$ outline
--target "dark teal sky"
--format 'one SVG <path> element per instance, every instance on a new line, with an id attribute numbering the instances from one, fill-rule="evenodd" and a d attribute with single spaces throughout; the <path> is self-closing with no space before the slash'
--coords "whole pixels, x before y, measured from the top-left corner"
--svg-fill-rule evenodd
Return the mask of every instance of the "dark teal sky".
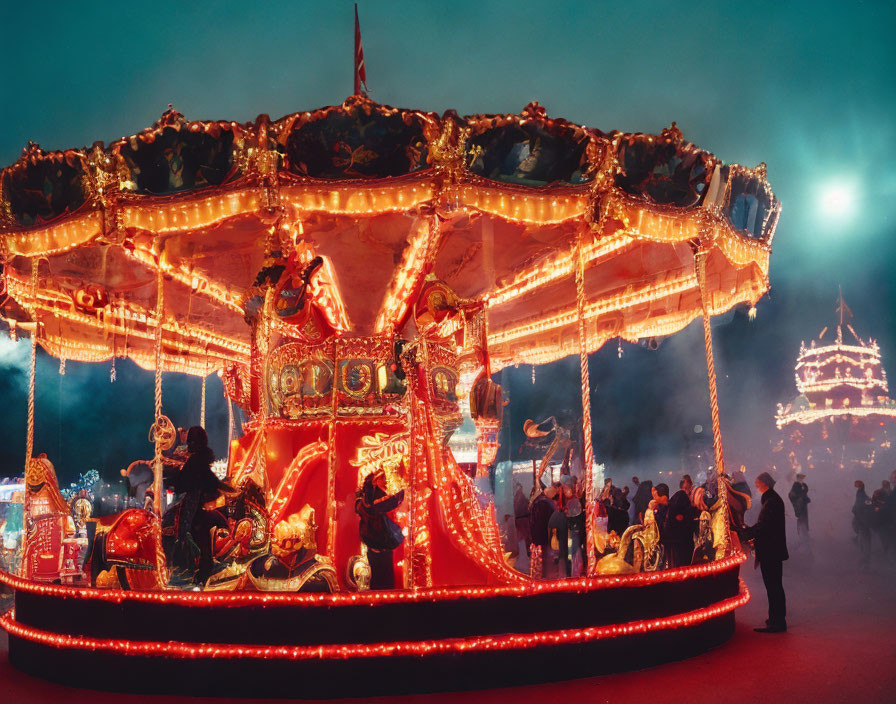
<path id="1" fill-rule="evenodd" d="M 461 113 L 516 111 L 536 99 L 552 114 L 604 129 L 657 132 L 675 119 L 687 138 L 725 160 L 750 165 L 767 161 L 769 178 L 784 207 L 774 246 L 771 295 L 760 304 L 758 321 L 748 325 L 740 313 L 717 331 L 722 364 L 735 373 L 722 392 L 730 417 L 771 416 L 768 404 L 792 393 L 792 364 L 800 342 L 831 322 L 838 283 L 855 313 L 858 332 L 879 338 L 890 369 L 896 368 L 896 328 L 892 311 L 896 257 L 896 79 L 896 5 L 886 2 L 614 3 L 602 2 L 381 2 L 359 1 L 371 97 L 382 103 L 438 111 L 453 108 Z M 188 117 L 248 120 L 263 112 L 274 116 L 341 102 L 352 89 L 352 2 L 155 2 L 149 3 L 3 3 L 0 10 L 0 164 L 11 164 L 29 138 L 50 149 L 106 142 L 149 126 L 170 103 Z M 592 361 L 611 376 L 603 405 L 614 387 L 640 388 L 628 428 L 638 424 L 637 405 L 657 406 L 657 385 L 643 383 L 646 370 L 664 377 L 694 355 L 662 350 L 642 360 L 638 351 L 616 360 L 615 346 Z M 857 215 L 836 223 L 822 216 L 821 191 L 834 182 L 852 183 L 859 194 Z M 664 423 L 674 425 L 686 398 L 663 383 Z M 17 444 L 19 417 L 11 410 L 2 432 Z M 12 409 L 20 392 L 5 378 Z M 687 347 L 689 333 L 673 347 Z"/>

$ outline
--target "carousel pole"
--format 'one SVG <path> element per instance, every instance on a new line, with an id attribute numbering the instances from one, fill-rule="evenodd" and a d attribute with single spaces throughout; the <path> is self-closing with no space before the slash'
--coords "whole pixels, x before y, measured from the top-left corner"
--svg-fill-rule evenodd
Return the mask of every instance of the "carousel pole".
<path id="1" fill-rule="evenodd" d="M 270 484 L 267 471 L 268 445 L 268 413 L 270 393 L 269 386 L 269 381 L 266 369 L 270 347 L 270 324 L 266 312 L 271 310 L 271 301 L 273 297 L 273 288 L 269 287 L 265 294 L 264 313 L 261 321 L 262 329 L 258 352 L 260 358 L 259 379 L 260 408 L 258 413 L 262 423 L 261 431 L 262 435 L 262 442 L 259 457 L 258 469 L 262 480 L 262 488 L 269 503 L 272 499 Z"/>
<path id="2" fill-rule="evenodd" d="M 230 449 L 233 438 L 234 421 L 233 404 L 232 400 L 226 396 L 226 389 L 225 391 L 225 400 L 227 404 L 228 416 L 228 434 L 227 438 L 228 444 L 228 459 L 229 457 Z"/>
<path id="3" fill-rule="evenodd" d="M 727 485 L 724 480 L 725 470 L 717 388 L 717 382 L 714 361 L 706 276 L 706 260 L 708 252 L 701 243 L 700 247 L 695 253 L 695 266 L 700 292 L 705 353 L 708 375 L 708 380 L 714 455 L 717 472 L 718 488 L 718 493 L 724 515 L 728 516 Z M 722 521 L 723 529 L 723 547 L 725 554 L 729 552 L 731 544 L 729 520 Z"/>
<path id="4" fill-rule="evenodd" d="M 37 338 L 39 325 L 35 314 L 34 327 L 31 333 L 31 344 L 29 370 L 29 384 L 27 418 L 26 456 L 25 460 L 26 468 L 33 455 L 35 416 L 35 389 Z M 32 261 L 31 290 L 32 300 L 36 300 L 36 294 L 38 274 L 39 260 L 35 257 Z"/>
<path id="5" fill-rule="evenodd" d="M 201 427 L 205 428 L 206 422 L 206 389 L 207 377 L 203 375 L 201 386 L 200 424 Z"/>
<path id="6" fill-rule="evenodd" d="M 327 503 L 326 507 L 327 529 L 327 556 L 335 561 L 336 533 L 336 515 L 337 511 L 336 496 L 336 438 L 338 406 L 339 369 L 338 341 L 333 340 L 333 373 L 331 389 L 331 418 L 328 430 L 327 483 Z"/>
<path id="7" fill-rule="evenodd" d="M 590 403 L 590 383 L 584 305 L 585 294 L 584 287 L 584 259 L 582 248 L 584 236 L 580 232 L 575 252 L 575 267 L 578 330 L 580 362 L 583 437 L 584 453 L 583 458 L 585 475 L 587 566 L 587 573 L 590 577 L 595 573 L 596 557 L 593 539 L 594 529 L 593 463 L 594 465 Z"/>
<path id="8" fill-rule="evenodd" d="M 414 380 L 410 378 L 410 374 L 416 374 L 416 368 L 407 368 L 408 379 L 407 392 L 408 397 L 409 459 L 407 470 L 408 491 L 409 495 L 408 528 L 405 571 L 406 579 L 406 586 L 413 590 L 417 589 L 415 577 L 415 557 L 416 523 L 415 519 L 416 507 L 417 454 L 414 448 L 415 431 L 419 422 L 417 417 L 416 406 L 417 400 L 414 387 Z"/>
<path id="9" fill-rule="evenodd" d="M 155 345 L 155 362 L 154 411 L 155 427 L 158 428 L 162 413 L 162 324 L 164 308 L 164 279 L 162 270 L 160 265 L 157 272 L 157 287 Z M 161 517 L 163 506 L 162 502 L 163 486 L 162 447 L 161 440 L 157 435 L 155 442 L 155 451 L 153 465 L 154 476 L 153 481 L 153 504 L 155 513 Z"/>

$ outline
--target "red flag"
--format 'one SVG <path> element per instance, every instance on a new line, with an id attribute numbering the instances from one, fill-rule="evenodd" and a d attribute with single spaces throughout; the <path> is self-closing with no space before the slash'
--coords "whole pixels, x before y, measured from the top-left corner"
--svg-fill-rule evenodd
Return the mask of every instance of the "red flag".
<path id="1" fill-rule="evenodd" d="M 366 81 L 366 68 L 364 58 L 358 14 L 357 3 L 355 5 L 355 25 L 354 48 L 354 95 L 366 95 L 367 88 Z M 361 87 L 362 83 L 364 87 L 363 93 Z"/>

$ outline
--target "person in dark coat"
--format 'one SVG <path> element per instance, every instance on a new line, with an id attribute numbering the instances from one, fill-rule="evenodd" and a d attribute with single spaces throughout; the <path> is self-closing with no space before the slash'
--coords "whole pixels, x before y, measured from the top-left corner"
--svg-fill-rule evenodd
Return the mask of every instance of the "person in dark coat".
<path id="1" fill-rule="evenodd" d="M 880 510 L 881 532 L 883 537 L 885 534 L 885 551 L 889 552 L 890 548 L 896 545 L 896 490 L 892 489 L 892 482 L 890 482 L 891 489 L 887 495 Z"/>
<path id="2" fill-rule="evenodd" d="M 811 500 L 808 495 L 808 487 L 805 482 L 805 474 L 796 474 L 796 480 L 793 484 L 788 496 L 794 510 L 794 514 L 797 521 L 797 531 L 799 538 L 803 541 L 808 541 L 809 535 L 808 512 L 808 504 Z"/>
<path id="3" fill-rule="evenodd" d="M 553 502 L 544 494 L 543 487 L 539 487 L 536 494 L 530 504 L 530 511 L 529 522 L 532 545 L 541 547 L 542 565 L 546 563 L 549 553 L 550 537 L 548 525 L 555 508 Z"/>
<path id="4" fill-rule="evenodd" d="M 652 500 L 648 507 L 653 508 L 655 522 L 659 533 L 660 544 L 663 546 L 665 563 L 665 555 L 668 551 L 664 538 L 664 528 L 668 512 L 669 494 L 669 487 L 664 483 L 659 483 L 652 488 Z"/>
<path id="5" fill-rule="evenodd" d="M 860 566 L 863 570 L 870 568 L 871 542 L 871 533 L 874 522 L 874 509 L 871 501 L 866 492 L 864 482 L 857 479 L 854 484 L 856 491 L 856 497 L 852 511 L 853 515 L 852 525 L 856 535 L 860 553 Z"/>
<path id="6" fill-rule="evenodd" d="M 761 508 L 757 523 L 746 530 L 746 537 L 754 541 L 754 550 L 767 592 L 769 607 L 769 616 L 765 627 L 753 629 L 762 633 L 778 633 L 787 631 L 786 616 L 786 598 L 783 586 L 783 562 L 789 558 L 786 542 L 785 509 L 783 500 L 774 490 L 775 481 L 768 472 L 763 472 L 755 479 L 755 485 L 761 494 Z"/>
<path id="7" fill-rule="evenodd" d="M 669 500 L 668 509 L 662 533 L 668 561 L 670 567 L 680 567 L 690 565 L 694 547 L 694 533 L 696 510 L 691 503 L 690 494 L 693 485 L 689 475 L 684 475 L 680 483 L 680 489 Z"/>
<path id="8" fill-rule="evenodd" d="M 629 524 L 628 510 L 630 505 L 625 492 L 620 488 L 612 484 L 612 478 L 607 478 L 605 482 L 605 487 L 601 494 L 600 499 L 606 510 L 608 519 L 607 522 L 607 532 L 615 532 L 620 538 Z"/>
<path id="9" fill-rule="evenodd" d="M 370 590 L 395 589 L 393 561 L 393 551 L 403 543 L 404 539 L 401 528 L 388 514 L 396 509 L 404 500 L 404 491 L 402 490 L 390 496 L 387 489 L 385 473 L 381 471 L 368 474 L 356 496 L 355 509 L 360 518 L 359 527 L 360 538 L 367 548 L 367 556 L 371 571 Z"/>
<path id="10" fill-rule="evenodd" d="M 531 535 L 529 521 L 530 512 L 528 499 L 524 495 L 522 487 L 520 483 L 515 481 L 513 501 L 516 532 L 518 539 L 523 540 L 527 555 L 529 554 L 531 543 Z"/>
<path id="11" fill-rule="evenodd" d="M 652 498 L 652 491 L 653 485 L 651 480 L 639 481 L 637 477 L 633 477 L 632 481 L 636 488 L 632 501 L 634 508 L 634 519 L 636 523 L 643 525 L 644 515 Z"/>
<path id="12" fill-rule="evenodd" d="M 892 493 L 892 488 L 889 480 L 883 480 L 881 487 L 873 492 L 871 499 L 874 515 L 874 530 L 878 535 L 881 541 L 885 556 L 888 555 L 891 547 L 891 529 L 889 511 L 889 501 Z"/>
<path id="13" fill-rule="evenodd" d="M 565 508 L 564 494 L 561 485 L 558 483 L 551 488 L 555 491 L 553 499 L 555 509 L 549 520 L 548 529 L 552 544 L 556 541 L 557 563 L 557 578 L 565 578 L 571 576 L 571 567 L 569 559 L 568 540 L 569 535 L 568 528 L 568 520 Z"/>

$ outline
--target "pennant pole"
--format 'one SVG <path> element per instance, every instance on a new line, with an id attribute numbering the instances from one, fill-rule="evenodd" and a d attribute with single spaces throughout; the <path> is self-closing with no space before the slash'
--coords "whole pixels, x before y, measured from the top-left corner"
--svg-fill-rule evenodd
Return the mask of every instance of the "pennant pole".
<path id="1" fill-rule="evenodd" d="M 366 95 L 367 86 L 366 83 L 366 72 L 358 13 L 357 3 L 355 3 L 355 21 L 354 44 L 354 95 Z M 363 84 L 364 90 L 361 89 Z"/>

